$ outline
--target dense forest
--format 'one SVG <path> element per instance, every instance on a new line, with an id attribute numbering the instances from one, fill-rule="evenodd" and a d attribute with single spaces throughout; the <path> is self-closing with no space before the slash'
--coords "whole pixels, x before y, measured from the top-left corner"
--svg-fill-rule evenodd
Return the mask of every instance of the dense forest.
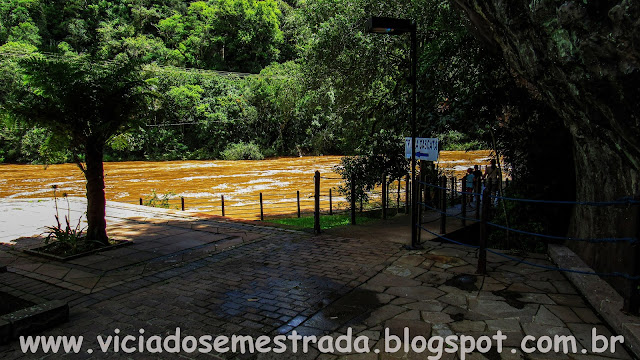
<path id="1" fill-rule="evenodd" d="M 73 145 L 40 122 L 5 110 L 23 99 L 22 89 L 43 65 L 28 65 L 30 57 L 51 60 L 79 57 L 92 68 L 105 68 L 122 63 L 135 63 L 141 71 L 149 95 L 128 126 L 114 132 L 107 140 L 105 160 L 249 158 L 286 155 L 371 153 L 390 143 L 399 147 L 401 137 L 409 135 L 409 36 L 383 36 L 364 33 L 364 23 L 369 16 L 388 16 L 415 19 L 418 30 L 418 136 L 440 137 L 446 149 L 499 148 L 509 152 L 508 140 L 529 132 L 546 111 L 507 70 L 499 56 L 485 50 L 469 32 L 469 21 L 446 0 L 403 1 L 391 4 L 369 0 L 341 1 L 214 0 L 191 2 L 172 0 L 63 1 L 59 0 L 5 0 L 0 3 L 0 80 L 2 84 L 0 123 L 0 162 L 37 163 L 73 161 Z M 516 117 L 524 126 L 506 127 Z"/>

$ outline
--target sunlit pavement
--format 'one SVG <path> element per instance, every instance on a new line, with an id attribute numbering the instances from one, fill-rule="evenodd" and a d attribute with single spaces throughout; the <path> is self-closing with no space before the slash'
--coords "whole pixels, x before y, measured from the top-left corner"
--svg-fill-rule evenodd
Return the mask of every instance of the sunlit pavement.
<path id="1" fill-rule="evenodd" d="M 402 251 L 396 242 L 378 236 L 351 238 L 332 235 L 313 236 L 306 233 L 230 221 L 182 215 L 178 212 L 109 203 L 107 211 L 110 237 L 135 240 L 133 245 L 62 263 L 38 258 L 22 253 L 21 248 L 40 246 L 39 240 L 27 239 L 11 242 L 4 231 L 0 262 L 8 266 L 8 272 L 0 274 L 0 281 L 3 291 L 35 301 L 58 299 L 68 301 L 72 309 L 69 323 L 43 333 L 47 335 L 82 335 L 87 339 L 96 339 L 96 335 L 114 335 L 114 330 L 137 336 L 142 328 L 147 334 L 169 335 L 179 326 L 183 334 L 196 336 L 227 334 L 267 335 L 286 334 L 294 330 L 304 335 L 344 334 L 349 326 L 358 334 L 369 336 L 371 350 L 381 348 L 384 327 L 399 335 L 404 327 L 421 336 L 459 334 L 474 336 L 495 334 L 498 329 L 508 336 L 503 354 L 487 353 L 488 358 L 523 358 L 522 352 L 511 353 L 525 335 L 576 335 L 579 349 L 590 349 L 591 329 L 595 326 L 599 334 L 611 335 L 608 329 L 561 273 L 527 266 L 490 255 L 487 276 L 475 276 L 476 256 L 473 249 L 427 241 L 423 251 Z M 50 203 L 17 203 L 8 205 L 3 202 L 1 215 L 9 213 L 20 207 L 28 213 L 2 222 L 14 226 L 13 234 L 24 236 L 40 233 L 40 224 L 51 225 Z M 23 355 L 15 342 L 0 349 L 0 358 L 39 358 L 43 355 Z M 313 358 L 332 359 L 338 356 L 312 351 L 308 354 L 260 355 L 269 358 Z M 425 354 L 379 354 L 371 353 L 357 358 L 426 358 Z M 529 262 L 551 265 L 544 255 L 524 255 Z M 608 357 L 631 358 L 622 348 Z M 526 358 L 549 358 L 549 354 L 533 353 Z M 81 201 L 71 210 L 81 214 L 83 210 Z M 132 358 L 148 358 L 149 354 L 131 354 Z M 176 358 L 168 353 L 153 358 Z M 68 356 L 85 359 L 87 353 Z M 571 357 L 588 359 L 587 355 L 577 354 Z M 562 353 L 551 358 L 568 358 Z M 483 359 L 478 353 L 473 359 Z M 186 358 L 199 356 L 184 354 Z"/>

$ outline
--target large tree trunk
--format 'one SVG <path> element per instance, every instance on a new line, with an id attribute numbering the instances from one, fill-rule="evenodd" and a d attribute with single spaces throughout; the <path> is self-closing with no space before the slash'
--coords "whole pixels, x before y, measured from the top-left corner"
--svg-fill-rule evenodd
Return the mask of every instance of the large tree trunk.
<path id="1" fill-rule="evenodd" d="M 87 142 L 85 149 L 86 163 L 85 175 L 87 183 L 86 185 L 87 193 L 87 220 L 88 224 L 87 235 L 88 240 L 97 241 L 104 244 L 108 244 L 108 238 L 106 232 L 105 205 L 106 207 L 103 161 L 103 154 L 104 142 L 90 138 Z"/>
<path id="2" fill-rule="evenodd" d="M 640 100 L 640 20 L 640 3 L 636 0 L 601 1 L 552 1 L 452 0 L 467 13 L 478 36 L 503 54 L 512 71 L 536 98 L 541 98 L 557 112 L 572 135 L 576 178 L 576 199 L 584 201 L 609 201 L 640 194 L 640 118 L 638 111 Z M 568 236 L 583 238 L 603 238 L 637 236 L 638 225 L 630 207 L 609 207 L 575 206 Z M 598 271 L 633 272 L 628 243 L 616 243 L 594 244 L 570 242 L 570 246 Z M 623 294 L 626 287 L 621 279 L 610 281 Z"/>

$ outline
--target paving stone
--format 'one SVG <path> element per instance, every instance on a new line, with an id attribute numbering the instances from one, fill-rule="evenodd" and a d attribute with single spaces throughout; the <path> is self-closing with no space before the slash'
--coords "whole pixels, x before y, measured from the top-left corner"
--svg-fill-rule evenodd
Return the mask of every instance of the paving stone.
<path id="1" fill-rule="evenodd" d="M 455 306 L 466 306 L 467 304 L 467 298 L 465 295 L 461 294 L 448 294 L 438 298 L 437 300 L 442 303 Z"/>
<path id="2" fill-rule="evenodd" d="M 559 305 L 563 305 L 572 307 L 587 307 L 584 301 L 581 296 L 576 295 L 560 294 L 549 294 L 549 296 L 553 301 Z"/>
<path id="3" fill-rule="evenodd" d="M 395 317 L 396 319 L 407 320 L 420 320 L 421 317 L 420 312 L 421 311 L 415 310 L 412 310 L 405 312 Z"/>
<path id="4" fill-rule="evenodd" d="M 574 323 L 581 322 L 581 320 L 571 308 L 566 306 L 556 305 L 544 305 L 548 309 L 556 316 L 565 323 Z"/>
<path id="5" fill-rule="evenodd" d="M 445 283 L 449 279 L 454 277 L 455 275 L 451 273 L 444 272 L 438 271 L 430 271 L 416 277 L 416 280 L 422 281 L 423 283 L 431 285 L 440 285 Z"/>
<path id="6" fill-rule="evenodd" d="M 584 322 L 588 324 L 598 324 L 601 322 L 600 320 L 591 309 L 587 308 L 575 308 L 574 311 L 580 319 Z"/>
<path id="7" fill-rule="evenodd" d="M 551 282 L 545 281 L 528 281 L 527 284 L 528 285 L 544 293 L 554 293 L 558 292 Z"/>
<path id="8" fill-rule="evenodd" d="M 390 302 L 390 304 L 397 305 L 406 305 L 417 302 L 415 300 L 406 298 L 396 297 L 395 299 Z M 383 289 L 382 291 L 384 291 Z"/>
<path id="9" fill-rule="evenodd" d="M 556 335 L 563 336 L 561 335 L 569 336 L 572 334 L 567 327 L 555 327 L 547 325 L 532 323 L 523 323 L 522 326 L 523 330 L 526 335 L 530 335 L 536 337 L 534 338 L 539 338 L 543 336 L 551 336 L 552 338 Z"/>
<path id="10" fill-rule="evenodd" d="M 503 332 L 520 332 L 521 328 L 520 322 L 515 318 L 506 318 L 504 319 L 498 319 L 486 320 L 485 322 L 487 325 L 489 331 L 494 332 L 500 330 Z"/>
<path id="11" fill-rule="evenodd" d="M 432 336 L 437 336 L 444 337 L 449 336 L 454 334 L 454 333 L 447 324 L 433 324 L 432 327 Z"/>
<path id="12" fill-rule="evenodd" d="M 397 264 L 409 266 L 417 266 L 421 264 L 425 259 L 422 255 L 404 255 L 406 256 L 401 256 L 396 262 Z"/>
<path id="13" fill-rule="evenodd" d="M 539 307 L 538 311 L 534 317 L 533 321 L 535 324 L 546 325 L 560 327 L 566 326 L 562 321 L 543 305 Z"/>
<path id="14" fill-rule="evenodd" d="M 445 293 L 433 287 L 421 286 L 399 286 L 397 287 L 391 287 L 387 289 L 386 293 L 398 296 L 403 297 L 419 300 L 425 300 L 434 299 L 439 297 Z"/>
<path id="15" fill-rule="evenodd" d="M 507 288 L 507 290 L 520 293 L 525 293 L 540 292 L 540 290 L 522 283 L 514 283 Z"/>
<path id="16" fill-rule="evenodd" d="M 216 242 L 216 249 L 217 251 L 221 251 L 235 246 L 241 245 L 243 242 L 242 238 L 238 237 L 233 237 L 235 238 L 230 238 L 222 240 Z"/>
<path id="17" fill-rule="evenodd" d="M 448 323 L 453 322 L 453 318 L 452 320 L 450 316 L 451 315 L 440 312 L 436 312 L 422 311 L 421 314 L 423 321 L 433 324 L 444 324 Z"/>
<path id="18" fill-rule="evenodd" d="M 454 322 L 449 324 L 449 327 L 454 331 L 461 334 L 469 334 L 473 332 L 484 332 L 487 327 L 486 323 L 483 321 L 476 321 L 462 320 L 464 321 Z"/>
<path id="19" fill-rule="evenodd" d="M 385 321 L 394 317 L 406 311 L 405 308 L 394 305 L 386 305 L 372 312 L 371 314 L 364 322 L 367 326 L 372 326 L 384 323 Z"/>
<path id="20" fill-rule="evenodd" d="M 418 320 L 404 319 L 395 318 L 385 322 L 384 326 L 388 330 L 390 335 L 394 335 L 399 337 L 404 340 L 405 336 L 405 328 L 408 328 L 409 334 L 409 339 L 412 339 L 416 336 L 422 336 L 428 339 L 431 334 L 431 325 L 422 321 Z M 384 336 L 386 333 L 386 329 L 385 332 L 380 336 Z"/>
<path id="21" fill-rule="evenodd" d="M 376 294 L 376 297 L 379 302 L 383 304 L 385 304 L 391 302 L 391 300 L 395 299 L 396 297 L 395 295 L 385 294 Z"/>
<path id="22" fill-rule="evenodd" d="M 390 274 L 407 278 L 414 278 L 426 272 L 427 270 L 417 267 L 402 265 L 391 265 L 383 271 Z"/>
<path id="23" fill-rule="evenodd" d="M 558 293 L 565 294 L 577 294 L 577 292 L 575 288 L 570 282 L 565 280 L 560 280 L 562 281 L 554 281 L 550 283 L 556 288 L 556 289 Z"/>
<path id="24" fill-rule="evenodd" d="M 370 280 L 367 284 L 371 286 L 397 287 L 408 287 L 420 285 L 421 283 L 418 281 L 399 276 L 383 273 L 376 276 Z"/>
<path id="25" fill-rule="evenodd" d="M 424 300 L 422 301 L 418 301 L 409 303 L 404 306 L 410 309 L 425 311 L 434 312 L 438 312 L 443 310 L 447 306 L 441 302 L 437 300 Z M 400 299 L 404 299 L 406 298 L 398 298 Z M 395 305 L 401 305 L 400 303 Z M 412 301 L 412 299 L 407 299 Z"/>
<path id="26" fill-rule="evenodd" d="M 512 318 L 516 317 L 520 318 L 533 317 L 537 312 L 539 306 L 535 304 L 527 304 L 521 309 L 514 308 L 503 301 L 485 300 L 478 300 L 471 302 L 470 300 L 469 309 L 473 311 L 487 316 L 494 319 L 507 318 Z"/>
<path id="27" fill-rule="evenodd" d="M 545 294 L 535 293 L 522 293 L 520 298 L 517 299 L 523 302 L 541 304 L 554 304 L 556 303 Z"/>

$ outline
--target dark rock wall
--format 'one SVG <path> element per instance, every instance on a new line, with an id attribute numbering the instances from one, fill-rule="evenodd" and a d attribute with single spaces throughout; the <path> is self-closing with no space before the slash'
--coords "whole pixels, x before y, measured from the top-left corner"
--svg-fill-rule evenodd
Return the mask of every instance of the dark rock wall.
<path id="1" fill-rule="evenodd" d="M 640 34 L 640 0 L 615 1 L 593 0 L 566 1 L 544 0 L 517 1 L 501 0 L 451 0 L 468 14 L 477 36 L 502 54 L 515 75 L 519 77 L 534 97 L 542 99 L 557 112 L 572 135 L 574 161 L 576 173 L 576 199 L 588 201 L 607 201 L 640 193 Z M 568 236 L 586 238 L 636 236 L 638 232 L 638 218 L 630 207 L 599 208 L 587 206 L 575 206 Z M 569 243 L 571 247 L 589 264 L 599 271 L 632 271 L 633 260 L 628 245 Z M 609 280 L 623 294 L 626 288 L 624 282 L 618 279 Z"/>

